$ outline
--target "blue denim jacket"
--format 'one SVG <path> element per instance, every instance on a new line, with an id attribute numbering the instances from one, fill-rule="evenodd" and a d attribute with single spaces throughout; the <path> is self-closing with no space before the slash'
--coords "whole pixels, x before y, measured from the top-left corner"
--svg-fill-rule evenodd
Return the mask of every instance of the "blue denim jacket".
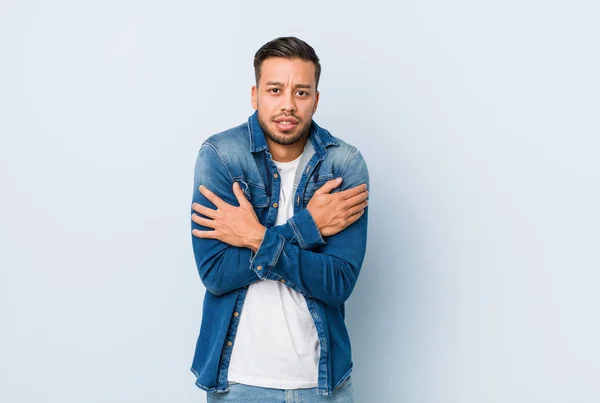
<path id="1" fill-rule="evenodd" d="M 248 285 L 261 280 L 285 281 L 285 285 L 304 295 L 315 324 L 320 342 L 320 352 L 317 394 L 331 396 L 333 391 L 347 379 L 352 369 L 351 346 L 344 320 L 345 312 L 344 303 L 349 297 L 356 283 L 364 258 L 367 239 L 368 206 L 362 217 L 340 233 L 323 239 L 306 206 L 315 191 L 327 181 L 342 176 L 343 182 L 334 192 L 369 183 L 367 167 L 361 154 L 356 148 L 333 136 L 313 121 L 295 179 L 294 215 L 285 224 L 275 226 L 280 188 L 280 180 L 268 149 L 266 139 L 255 112 L 246 123 L 210 137 L 200 147 L 195 167 L 194 179 L 193 202 L 215 208 L 199 191 L 199 186 L 204 185 L 229 204 L 238 205 L 232 190 L 233 183 L 238 182 L 252 205 L 261 223 L 267 228 L 263 241 L 256 253 L 247 248 L 238 248 L 214 239 L 203 239 L 191 236 L 198 273 L 206 289 L 203 305 L 202 322 L 191 369 L 197 378 L 196 385 L 208 392 L 227 393 L 227 372 Z M 192 229 L 211 230 L 192 222 Z"/>

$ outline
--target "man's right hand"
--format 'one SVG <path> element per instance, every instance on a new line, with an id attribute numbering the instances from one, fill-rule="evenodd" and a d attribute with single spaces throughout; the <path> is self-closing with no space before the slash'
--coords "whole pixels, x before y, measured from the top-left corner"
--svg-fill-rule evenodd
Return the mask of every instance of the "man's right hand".
<path id="1" fill-rule="evenodd" d="M 320 188 L 315 191 L 307 206 L 307 208 L 314 220 L 322 236 L 326 237 L 334 235 L 342 231 L 360 218 L 368 204 L 368 195 L 367 186 L 363 184 L 357 186 L 337 193 L 330 194 L 330 192 L 341 184 L 343 179 L 339 178 L 327 182 Z"/>

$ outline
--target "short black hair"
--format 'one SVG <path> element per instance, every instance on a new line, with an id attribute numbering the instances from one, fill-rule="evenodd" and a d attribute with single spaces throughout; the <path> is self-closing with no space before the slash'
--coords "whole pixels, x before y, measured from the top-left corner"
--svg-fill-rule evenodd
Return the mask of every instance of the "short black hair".
<path id="1" fill-rule="evenodd" d="M 256 85 L 260 82 L 263 61 L 271 57 L 281 57 L 289 59 L 297 58 L 303 60 L 312 62 L 315 67 L 315 71 L 316 87 L 318 87 L 321 71 L 321 66 L 317 55 L 312 47 L 301 39 L 294 37 L 278 37 L 262 46 L 256 53 L 254 57 L 254 65 Z"/>

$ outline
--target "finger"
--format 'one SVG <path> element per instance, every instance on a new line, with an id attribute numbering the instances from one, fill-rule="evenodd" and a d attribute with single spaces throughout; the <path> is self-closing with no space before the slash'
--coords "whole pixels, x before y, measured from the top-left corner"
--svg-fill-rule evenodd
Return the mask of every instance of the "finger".
<path id="1" fill-rule="evenodd" d="M 219 208 L 223 208 L 226 203 L 219 197 L 217 195 L 207 188 L 201 184 L 200 189 L 200 193 L 204 196 L 219 209 Z"/>
<path id="2" fill-rule="evenodd" d="M 350 207 L 361 203 L 367 199 L 369 195 L 368 191 L 366 191 L 361 193 L 346 200 L 347 205 Z"/>
<path id="3" fill-rule="evenodd" d="M 364 210 L 368 205 L 368 201 L 366 200 L 361 203 L 356 205 L 355 205 L 348 209 L 348 214 L 350 217 Z"/>
<path id="4" fill-rule="evenodd" d="M 342 181 L 341 177 L 329 181 L 327 182 L 313 193 L 316 195 L 317 194 L 325 194 L 329 193 L 334 189 L 340 185 Z"/>
<path id="5" fill-rule="evenodd" d="M 362 184 L 340 192 L 340 194 L 344 199 L 348 199 L 357 195 L 358 195 L 363 192 L 367 191 L 367 186 L 366 184 Z"/>
<path id="6" fill-rule="evenodd" d="M 213 220 L 201 217 L 200 216 L 196 214 L 192 214 L 191 218 L 193 222 L 202 226 L 214 229 L 216 228 L 216 222 Z"/>
<path id="7" fill-rule="evenodd" d="M 241 206 L 245 204 L 249 204 L 249 202 L 246 198 L 245 195 L 238 182 L 234 182 L 233 186 L 233 190 L 234 194 L 237 199 L 240 206 Z"/>
<path id="8" fill-rule="evenodd" d="M 213 219 L 217 217 L 217 213 L 216 210 L 209 208 L 198 203 L 193 203 L 192 205 L 192 209 L 196 212 L 200 214 Z"/>
<path id="9" fill-rule="evenodd" d="M 217 231 L 212 230 L 206 231 L 202 231 L 195 229 L 191 231 L 193 235 L 199 238 L 208 239 L 218 239 L 218 236 Z"/>
<path id="10" fill-rule="evenodd" d="M 346 228 L 349 226 L 354 223 L 363 216 L 365 210 L 363 209 L 357 213 L 352 215 L 348 218 Z"/>

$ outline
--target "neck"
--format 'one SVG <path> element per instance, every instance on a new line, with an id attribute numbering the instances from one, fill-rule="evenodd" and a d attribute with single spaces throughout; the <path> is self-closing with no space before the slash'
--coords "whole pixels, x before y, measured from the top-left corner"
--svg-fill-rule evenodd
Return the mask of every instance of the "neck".
<path id="1" fill-rule="evenodd" d="M 299 157 L 302 153 L 308 137 L 307 136 L 302 139 L 292 144 L 287 145 L 283 145 L 279 144 L 268 138 L 267 139 L 268 148 L 274 160 L 280 162 L 289 162 L 294 160 Z"/>

